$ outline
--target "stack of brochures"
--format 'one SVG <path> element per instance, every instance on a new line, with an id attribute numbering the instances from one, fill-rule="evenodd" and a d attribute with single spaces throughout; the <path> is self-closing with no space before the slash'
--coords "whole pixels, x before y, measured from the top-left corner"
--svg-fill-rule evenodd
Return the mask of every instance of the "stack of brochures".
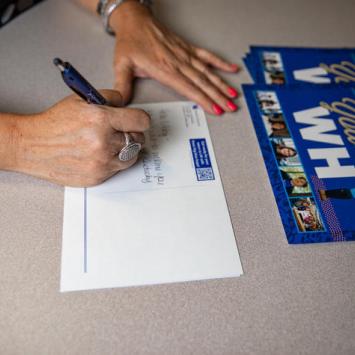
<path id="1" fill-rule="evenodd" d="M 242 85 L 258 139 L 287 238 L 289 243 L 310 243 L 344 241 L 355 241 L 355 49 L 337 49 L 270 47 L 252 46 L 244 61 L 255 83 L 254 85 Z"/>

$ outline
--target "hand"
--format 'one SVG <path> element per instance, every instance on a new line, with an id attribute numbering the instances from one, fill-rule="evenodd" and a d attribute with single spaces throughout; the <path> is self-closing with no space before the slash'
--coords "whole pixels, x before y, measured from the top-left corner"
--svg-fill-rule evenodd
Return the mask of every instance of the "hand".
<path id="1" fill-rule="evenodd" d="M 125 103 L 129 100 L 132 94 L 132 85 L 135 77 L 151 77 L 170 87 L 198 104 L 208 113 L 220 115 L 224 111 L 229 112 L 234 111 L 238 108 L 231 99 L 236 98 L 238 94 L 236 90 L 228 85 L 210 69 L 210 66 L 229 72 L 236 72 L 239 67 L 235 64 L 230 64 L 207 50 L 196 47 L 186 42 L 163 26 L 153 17 L 148 9 L 135 1 L 126 1 L 117 8 L 111 16 L 110 23 L 116 35 L 116 43 L 114 65 L 116 81 L 116 89 L 121 92 Z"/>
<path id="2" fill-rule="evenodd" d="M 27 173 L 62 185 L 83 187 L 97 185 L 122 170 L 126 169 L 135 163 L 137 158 L 127 162 L 120 162 L 117 155 L 125 144 L 124 132 L 130 132 L 133 139 L 137 142 L 144 143 L 144 136 L 143 132 L 149 128 L 150 118 L 144 111 L 135 109 L 93 105 L 88 104 L 74 94 L 61 101 L 45 112 L 37 115 L 20 117 L 17 126 L 17 142 L 16 165 L 12 170 Z M 103 94 L 111 104 L 117 106 L 121 104 L 122 98 L 119 93 L 111 90 L 103 90 Z"/>

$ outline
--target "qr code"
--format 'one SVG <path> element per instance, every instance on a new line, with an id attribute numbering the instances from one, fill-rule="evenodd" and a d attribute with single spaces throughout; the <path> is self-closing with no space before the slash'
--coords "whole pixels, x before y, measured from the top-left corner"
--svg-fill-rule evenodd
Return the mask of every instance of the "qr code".
<path id="1" fill-rule="evenodd" d="M 197 175 L 197 179 L 200 181 L 209 180 L 213 180 L 215 179 L 214 174 L 212 168 L 208 167 L 209 168 L 197 168 L 196 171 Z"/>

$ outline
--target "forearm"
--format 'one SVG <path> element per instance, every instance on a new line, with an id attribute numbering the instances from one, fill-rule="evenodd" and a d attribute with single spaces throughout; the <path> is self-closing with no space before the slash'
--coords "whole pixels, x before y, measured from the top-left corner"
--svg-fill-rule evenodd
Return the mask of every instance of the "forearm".
<path id="1" fill-rule="evenodd" d="M 17 163 L 17 147 L 19 139 L 18 127 L 21 116 L 13 114 L 0 113 L 0 170 L 15 170 Z"/>

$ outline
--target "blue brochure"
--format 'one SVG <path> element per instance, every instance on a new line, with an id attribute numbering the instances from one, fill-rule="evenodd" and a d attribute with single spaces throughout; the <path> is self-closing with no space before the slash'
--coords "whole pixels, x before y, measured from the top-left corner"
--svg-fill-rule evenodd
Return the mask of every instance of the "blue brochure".
<path id="1" fill-rule="evenodd" d="M 314 48 L 271 47 L 267 46 L 251 46 L 251 52 L 243 59 L 251 75 L 256 83 L 265 84 L 333 84 L 355 83 L 355 48 L 334 49 Z"/>
<path id="2" fill-rule="evenodd" d="M 334 86 L 299 86 L 242 85 L 245 95 L 281 217 L 289 243 L 311 243 L 355 240 L 355 86 L 338 85 Z"/>
<path id="3" fill-rule="evenodd" d="M 257 82 L 257 74 L 256 65 L 254 62 L 253 56 L 249 53 L 247 53 L 245 57 L 244 56 L 243 61 L 247 68 L 254 82 Z"/>

